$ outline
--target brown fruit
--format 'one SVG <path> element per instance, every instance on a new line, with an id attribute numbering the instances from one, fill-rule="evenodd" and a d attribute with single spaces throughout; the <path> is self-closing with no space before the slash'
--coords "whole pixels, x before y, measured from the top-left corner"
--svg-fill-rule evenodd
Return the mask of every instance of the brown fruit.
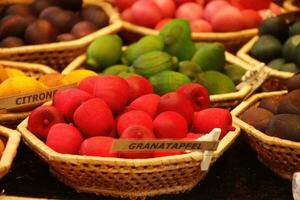
<path id="1" fill-rule="evenodd" d="M 56 37 L 57 33 L 55 27 L 49 22 L 45 20 L 40 19 L 38 20 L 37 20 L 33 23 L 29 25 L 25 32 L 25 40 L 30 44 L 39 44 L 48 43 L 56 41 Z"/>
<path id="2" fill-rule="evenodd" d="M 0 38 L 4 38 L 8 36 L 15 36 L 22 37 L 28 25 L 28 22 L 24 17 L 16 15 L 11 15 L 4 17 L 0 22 Z"/>
<path id="3" fill-rule="evenodd" d="M 54 16 L 63 11 L 60 7 L 54 6 L 50 6 L 52 7 L 49 7 L 45 9 L 40 13 L 39 18 L 43 19 L 48 20 L 53 16 Z"/>
<path id="4" fill-rule="evenodd" d="M 68 33 L 63 33 L 65 34 L 61 34 L 57 36 L 57 41 L 63 42 L 64 41 L 70 41 L 76 39 L 72 34 Z"/>
<path id="5" fill-rule="evenodd" d="M 98 30 L 96 26 L 92 23 L 87 21 L 81 21 L 79 22 L 73 26 L 71 33 L 77 38 L 80 38 L 85 36 Z"/>
<path id="6" fill-rule="evenodd" d="M 287 85 L 288 91 L 297 90 L 295 89 L 300 89 L 300 73 L 298 73 L 296 74 L 288 80 Z"/>
<path id="7" fill-rule="evenodd" d="M 10 5 L 7 9 L 6 8 L 5 15 L 15 15 L 26 16 L 31 15 L 31 11 L 29 6 L 24 4 L 13 4 L 15 5 Z"/>
<path id="8" fill-rule="evenodd" d="M 109 23 L 109 18 L 105 12 L 101 9 L 99 7 L 93 6 L 86 6 L 81 12 L 82 19 L 87 21 L 91 22 L 99 28 L 101 28 L 107 26 Z"/>
<path id="9" fill-rule="evenodd" d="M 300 142 L 300 125 L 299 127 L 300 121 L 300 115 L 292 114 L 281 114 L 274 116 L 271 120 L 267 128 L 266 133 L 268 135 L 276 137 L 293 141 Z"/>
<path id="10" fill-rule="evenodd" d="M 83 0 L 56 0 L 57 4 L 58 5 L 63 8 L 69 10 L 78 11 L 82 8 L 83 2 Z"/>
<path id="11" fill-rule="evenodd" d="M 47 20 L 52 23 L 55 27 L 60 33 L 64 33 L 69 32 L 75 23 L 76 23 L 75 18 L 76 18 L 74 13 L 71 11 L 62 11 L 55 13 L 51 13 L 46 20 Z"/>
<path id="12" fill-rule="evenodd" d="M 241 119 L 247 123 L 253 126 L 257 129 L 263 132 L 266 130 L 270 121 L 274 115 L 269 111 L 265 109 L 261 108 L 251 108 L 244 113 L 242 114 Z"/>
<path id="13" fill-rule="evenodd" d="M 31 8 L 34 13 L 38 15 L 45 9 L 47 8 L 56 5 L 52 2 L 54 1 L 48 0 L 34 0 L 32 4 L 31 3 Z"/>
<path id="14" fill-rule="evenodd" d="M 277 112 L 278 107 L 282 98 L 282 96 L 274 96 L 276 97 L 267 98 L 262 100 L 260 103 L 259 107 L 263 108 L 267 110 L 268 110 L 273 113 L 276 114 Z"/>
<path id="15" fill-rule="evenodd" d="M 283 97 L 278 107 L 278 112 L 276 113 L 289 114 L 300 114 L 300 89 L 296 90 L 294 90 L 289 93 Z"/>
<path id="16" fill-rule="evenodd" d="M 2 48 L 17 47 L 22 46 L 24 45 L 24 41 L 21 38 L 9 36 L 10 37 L 8 37 L 4 39 L 0 42 L 0 47 Z"/>

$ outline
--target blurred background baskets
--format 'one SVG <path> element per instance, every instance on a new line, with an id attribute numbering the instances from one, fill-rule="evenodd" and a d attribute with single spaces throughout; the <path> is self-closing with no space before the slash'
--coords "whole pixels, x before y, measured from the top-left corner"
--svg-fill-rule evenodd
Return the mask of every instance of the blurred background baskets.
<path id="1" fill-rule="evenodd" d="M 299 3 L 298 5 L 294 5 L 297 3 L 297 0 L 285 0 L 283 3 L 284 10 L 285 9 L 288 11 L 295 11 L 299 10 Z"/>

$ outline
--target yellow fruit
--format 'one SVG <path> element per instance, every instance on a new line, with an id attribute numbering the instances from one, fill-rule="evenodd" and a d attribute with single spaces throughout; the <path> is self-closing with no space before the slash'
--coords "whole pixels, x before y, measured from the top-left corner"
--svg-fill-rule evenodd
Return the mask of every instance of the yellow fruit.
<path id="1" fill-rule="evenodd" d="M 15 77 L 22 76 L 26 76 L 26 74 L 20 70 L 13 68 L 5 68 L 6 74 L 7 72 L 8 77 Z"/>
<path id="2" fill-rule="evenodd" d="M 16 95 L 31 92 L 37 91 L 39 90 L 46 89 L 46 88 L 43 84 L 39 82 L 35 79 L 30 77 L 24 76 L 20 76 L 18 77 L 14 77 L 6 79 L 5 81 L 0 84 L 0 97 L 7 96 Z"/>
<path id="3" fill-rule="evenodd" d="M 0 157 L 1 157 L 5 149 L 5 145 L 2 139 L 0 139 Z"/>
<path id="4" fill-rule="evenodd" d="M 58 86 L 63 85 L 63 80 L 62 82 L 63 76 L 61 74 L 57 73 L 49 73 L 51 74 L 46 74 L 42 76 L 39 78 L 39 82 L 40 82 L 47 86 L 48 87 L 54 87 Z"/>
<path id="5" fill-rule="evenodd" d="M 63 83 L 68 84 L 74 83 L 78 83 L 82 80 L 88 77 L 98 75 L 98 74 L 93 71 L 84 69 L 78 69 L 80 70 L 75 70 L 64 76 L 63 81 Z"/>
<path id="6" fill-rule="evenodd" d="M 8 78 L 8 75 L 5 69 L 1 64 L 0 67 L 0 83 L 4 81 Z"/>

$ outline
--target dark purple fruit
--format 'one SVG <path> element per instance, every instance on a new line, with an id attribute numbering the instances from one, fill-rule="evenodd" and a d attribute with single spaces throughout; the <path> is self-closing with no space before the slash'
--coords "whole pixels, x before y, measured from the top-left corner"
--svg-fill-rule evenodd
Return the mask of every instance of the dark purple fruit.
<path id="1" fill-rule="evenodd" d="M 14 36 L 23 37 L 25 31 L 28 25 L 28 22 L 24 17 L 16 15 L 11 15 L 4 17 L 0 22 L 0 38 L 4 38 L 10 36 Z"/>
<path id="2" fill-rule="evenodd" d="M 45 9 L 47 8 L 56 5 L 52 2 L 54 1 L 48 0 L 34 0 L 32 4 L 31 3 L 31 8 L 34 13 L 38 15 Z"/>
<path id="3" fill-rule="evenodd" d="M 6 15 L 15 15 L 26 16 L 31 15 L 31 10 L 29 6 L 24 4 L 13 4 L 15 5 L 11 5 L 6 9 L 5 14 Z"/>
<path id="4" fill-rule="evenodd" d="M 296 74 L 287 81 L 287 85 L 288 91 L 297 90 L 295 89 L 300 89 L 300 73 L 298 73 Z"/>
<path id="5" fill-rule="evenodd" d="M 38 20 L 37 20 L 33 23 L 29 25 L 25 32 L 25 39 L 27 43 L 32 44 L 37 44 L 50 43 L 56 41 L 56 38 L 57 32 L 54 26 L 49 22 L 45 20 L 40 19 Z"/>
<path id="6" fill-rule="evenodd" d="M 278 107 L 282 98 L 282 96 L 274 96 L 276 97 L 267 98 L 262 100 L 260 103 L 259 107 L 263 108 L 267 110 L 268 110 L 273 113 L 276 114 L 277 112 Z"/>
<path id="7" fill-rule="evenodd" d="M 294 90 L 289 93 L 283 97 L 279 105 L 277 113 L 288 114 L 299 114 L 300 116 L 300 89 L 296 90 Z"/>
<path id="8" fill-rule="evenodd" d="M 266 132 L 267 135 L 276 137 L 293 141 L 298 142 L 300 142 L 300 115 L 292 114 L 280 114 L 275 116 L 274 116 L 269 123 Z"/>
<path id="9" fill-rule="evenodd" d="M 71 11 L 60 11 L 62 12 L 58 12 L 55 14 L 49 15 L 48 19 L 45 19 L 52 23 L 59 32 L 60 33 L 64 33 L 69 32 L 75 23 L 76 23 L 75 18 L 76 18 L 75 14 Z"/>
<path id="10" fill-rule="evenodd" d="M 101 28 L 107 26 L 109 23 L 109 18 L 105 12 L 101 9 L 99 7 L 93 6 L 87 6 L 81 11 L 81 15 L 83 20 L 91 22 L 97 26 L 99 28 Z"/>
<path id="11" fill-rule="evenodd" d="M 45 9 L 40 13 L 39 17 L 42 19 L 48 20 L 53 16 L 54 16 L 63 11 L 60 7 L 54 6 L 50 7 L 49 7 Z"/>
<path id="12" fill-rule="evenodd" d="M 252 108 L 248 110 L 241 116 L 241 118 L 242 120 L 249 124 L 253 126 L 257 129 L 263 132 L 266 130 L 271 119 L 274 115 L 269 111 L 265 109 L 261 108 Z"/>
<path id="13" fill-rule="evenodd" d="M 70 10 L 77 11 L 81 10 L 83 4 L 83 0 L 57 0 L 57 5 L 65 9 Z"/>
<path id="14" fill-rule="evenodd" d="M 81 21 L 74 25 L 71 31 L 71 32 L 76 38 L 80 38 L 85 36 L 98 30 L 96 26 L 92 23 L 87 21 Z"/>
<path id="15" fill-rule="evenodd" d="M 65 34 L 61 34 L 57 36 L 57 41 L 61 41 L 59 42 L 65 41 L 69 41 L 77 39 L 71 34 L 69 33 L 63 33 Z"/>
<path id="16" fill-rule="evenodd" d="M 20 38 L 16 37 L 10 37 L 12 36 L 8 37 L 4 39 L 0 42 L 0 47 L 3 48 L 17 47 L 22 46 L 24 45 L 24 41 Z"/>

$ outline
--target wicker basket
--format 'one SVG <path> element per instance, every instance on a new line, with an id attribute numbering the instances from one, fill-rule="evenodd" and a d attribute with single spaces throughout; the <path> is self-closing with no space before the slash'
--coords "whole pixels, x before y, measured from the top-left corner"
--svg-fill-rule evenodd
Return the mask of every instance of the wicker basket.
<path id="1" fill-rule="evenodd" d="M 252 88 L 250 85 L 246 85 L 236 92 L 224 94 L 212 95 L 210 97 L 212 107 L 221 107 L 232 108 L 237 105 L 250 93 Z M 66 67 L 62 73 L 63 74 L 67 74 L 74 70 L 82 68 L 86 68 L 86 56 L 82 55 L 78 57 Z M 235 56 L 227 52 L 225 54 L 227 63 L 234 64 L 235 64 L 242 67 L 247 70 L 251 69 L 252 67 L 251 66 Z"/>
<path id="2" fill-rule="evenodd" d="M 17 153 L 17 149 L 19 145 L 21 137 L 19 132 L 7 128 L 2 126 L 0 126 L 0 135 L 4 140 L 5 138 L 6 144 L 5 149 L 0 160 L 0 178 L 7 174 L 10 169 L 14 159 Z"/>
<path id="3" fill-rule="evenodd" d="M 286 82 L 289 78 L 293 76 L 294 73 L 281 71 L 270 68 L 267 68 L 270 70 L 270 74 L 268 78 L 264 83 L 262 86 L 263 91 L 271 91 L 282 90 L 286 89 Z M 258 40 L 259 36 L 255 36 L 247 43 L 237 52 L 237 56 L 242 59 L 248 63 L 252 65 L 257 65 L 263 63 L 251 57 L 250 52 L 254 43 Z"/>
<path id="4" fill-rule="evenodd" d="M 284 9 L 288 11 L 298 11 L 300 8 L 296 5 L 293 4 L 297 1 L 295 0 L 286 0 L 285 2 L 284 0 L 283 7 Z"/>
<path id="5" fill-rule="evenodd" d="M 82 54 L 91 41 L 100 36 L 117 32 L 121 29 L 122 23 L 117 12 L 113 9 L 111 5 L 102 1 L 98 0 L 84 0 L 85 5 L 95 5 L 101 7 L 107 14 L 110 18 L 110 25 L 84 37 L 83 38 L 71 41 L 37 45 L 29 45 L 20 47 L 8 48 L 0 48 L 0 59 L 9 60 L 20 61 L 43 64 L 52 67 L 56 69 L 62 69 L 78 56 Z M 32 2 L 32 0 L 1 0 L 0 4 L 21 3 L 28 4 Z"/>
<path id="6" fill-rule="evenodd" d="M 135 199 L 139 198 L 143 199 L 149 196 L 168 194 L 178 194 L 190 190 L 197 185 L 199 181 L 203 179 L 208 171 L 201 171 L 200 168 L 201 161 L 203 160 L 203 153 L 199 152 L 195 152 L 179 155 L 156 158 L 142 159 L 133 159 L 111 158 L 62 154 L 56 152 L 51 149 L 35 136 L 26 129 L 27 123 L 26 118 L 18 127 L 23 139 L 26 144 L 46 162 L 49 164 L 51 172 L 61 181 L 67 185 L 75 189 L 79 192 L 86 192 L 125 198 Z M 227 134 L 220 142 L 217 150 L 213 152 L 212 165 L 235 140 L 238 137 L 240 129 L 236 126 L 236 130 Z"/>
<path id="7" fill-rule="evenodd" d="M 294 172 L 300 171 L 300 142 L 294 142 L 274 137 L 269 136 L 254 128 L 254 127 L 235 117 L 235 123 L 239 126 L 244 130 L 249 139 L 250 144 L 253 150 L 257 152 L 259 160 L 274 172 L 283 178 L 287 179 L 292 180 L 292 176 Z M 263 93 L 257 94 L 253 96 L 246 101 L 242 103 L 232 111 L 232 115 L 239 116 L 248 109 L 252 107 L 257 106 L 259 101 L 262 99 L 277 96 L 281 96 L 287 93 L 285 90 L 280 92 L 275 92 Z"/>
<path id="8" fill-rule="evenodd" d="M 19 69 L 26 73 L 29 76 L 37 78 L 42 75 L 56 72 L 56 71 L 46 66 L 40 64 L 26 63 L 22 62 L 6 61 L 0 60 L 0 65 L 1 65 L 5 67 L 9 67 Z M 18 123 L 29 115 L 29 112 L 7 112 L 1 111 L 0 114 L 0 124 L 4 124 L 9 123 L 9 124 L 14 123 Z"/>

